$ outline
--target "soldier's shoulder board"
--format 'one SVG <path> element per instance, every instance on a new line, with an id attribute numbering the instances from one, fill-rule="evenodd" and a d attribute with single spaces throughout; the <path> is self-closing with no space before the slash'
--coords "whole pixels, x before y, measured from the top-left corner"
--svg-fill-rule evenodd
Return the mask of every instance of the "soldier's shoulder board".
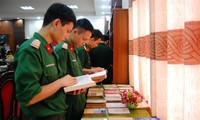
<path id="1" fill-rule="evenodd" d="M 62 46 L 62 48 L 66 49 L 67 51 L 68 47 L 68 44 L 64 43 Z"/>
<path id="2" fill-rule="evenodd" d="M 39 49 L 41 43 L 42 42 L 37 39 L 36 39 L 32 41 L 30 45 L 35 48 L 38 49 Z"/>

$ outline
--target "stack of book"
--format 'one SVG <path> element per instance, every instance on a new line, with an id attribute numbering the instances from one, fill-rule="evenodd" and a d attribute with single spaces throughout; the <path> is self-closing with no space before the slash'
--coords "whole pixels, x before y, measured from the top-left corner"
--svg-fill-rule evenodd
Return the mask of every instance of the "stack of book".
<path id="1" fill-rule="evenodd" d="M 93 87 L 89 88 L 87 96 L 86 107 L 87 108 L 106 108 L 106 101 L 104 95 L 104 88 L 103 90 L 102 86 L 98 87 Z"/>
<path id="2" fill-rule="evenodd" d="M 105 84 L 103 85 L 104 91 L 104 93 L 107 94 L 119 94 L 120 92 L 118 86 L 115 84 Z"/>
<path id="3" fill-rule="evenodd" d="M 104 98 L 104 92 L 103 88 L 96 87 L 93 87 L 89 88 L 87 96 L 89 98 Z"/>
<path id="4" fill-rule="evenodd" d="M 90 115 L 91 116 L 95 117 L 94 116 L 106 117 L 107 113 L 106 105 L 106 101 L 104 95 L 104 88 L 103 90 L 102 86 L 95 86 L 97 87 L 92 87 L 88 89 L 87 99 L 86 104 L 86 106 L 84 110 L 84 115 L 87 119 L 84 120 L 89 120 Z M 102 120 L 106 120 L 108 119 L 104 119 L 104 117 Z M 100 120 L 102 119 L 98 119 Z"/>
<path id="5" fill-rule="evenodd" d="M 106 100 L 103 98 L 104 99 L 100 98 L 88 98 L 86 102 L 86 108 L 106 108 Z"/>

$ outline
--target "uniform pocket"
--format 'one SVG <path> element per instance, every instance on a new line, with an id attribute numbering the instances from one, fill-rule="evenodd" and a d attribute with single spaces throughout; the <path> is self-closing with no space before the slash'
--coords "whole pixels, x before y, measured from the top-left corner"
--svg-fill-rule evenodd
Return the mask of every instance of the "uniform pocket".
<path id="1" fill-rule="evenodd" d="M 47 76 L 53 76 L 57 74 L 58 74 L 57 68 L 56 67 L 54 63 L 50 64 L 49 64 L 45 66 L 44 71 L 44 75 Z"/>
<path id="2" fill-rule="evenodd" d="M 42 84 L 47 84 L 52 82 L 56 80 L 56 78 L 57 80 L 59 75 L 58 74 L 58 70 L 56 66 L 52 64 L 51 66 L 47 66 L 46 64 L 46 67 L 44 69 L 44 77 L 42 81 L 41 80 Z"/>

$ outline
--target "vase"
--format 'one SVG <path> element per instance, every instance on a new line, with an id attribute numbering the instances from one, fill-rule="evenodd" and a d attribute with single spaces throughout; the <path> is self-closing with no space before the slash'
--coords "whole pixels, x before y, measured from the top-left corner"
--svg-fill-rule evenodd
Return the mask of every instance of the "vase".
<path id="1" fill-rule="evenodd" d="M 125 105 L 130 109 L 134 109 L 138 106 L 136 104 L 128 103 Z"/>

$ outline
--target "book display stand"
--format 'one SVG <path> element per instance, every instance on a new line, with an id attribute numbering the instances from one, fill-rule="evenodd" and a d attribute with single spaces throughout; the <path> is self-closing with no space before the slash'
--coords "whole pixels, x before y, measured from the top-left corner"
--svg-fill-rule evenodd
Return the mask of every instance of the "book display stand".
<path id="1" fill-rule="evenodd" d="M 121 103 L 121 91 L 126 89 L 128 90 L 133 89 L 133 87 L 129 85 L 123 84 L 107 84 L 103 85 L 99 85 L 92 87 L 89 88 L 87 96 L 87 100 L 83 115 L 81 120 L 133 120 L 136 118 L 139 120 L 145 119 L 152 120 L 150 115 L 147 111 L 146 109 L 150 107 L 149 106 L 146 102 L 142 102 L 137 108 L 132 110 L 127 108 L 126 105 Z"/>

